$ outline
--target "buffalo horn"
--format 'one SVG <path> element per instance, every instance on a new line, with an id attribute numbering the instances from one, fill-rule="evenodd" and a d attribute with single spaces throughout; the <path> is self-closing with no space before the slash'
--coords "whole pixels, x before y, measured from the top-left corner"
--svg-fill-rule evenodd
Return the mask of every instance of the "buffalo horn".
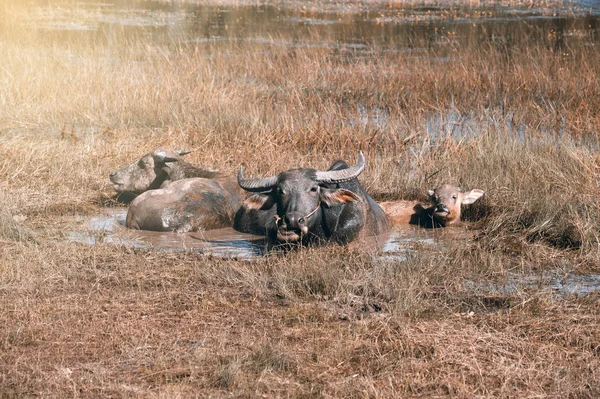
<path id="1" fill-rule="evenodd" d="M 328 184 L 339 183 L 349 181 L 357 177 L 363 171 L 365 164 L 365 159 L 361 150 L 359 153 L 359 159 L 357 164 L 353 166 L 346 169 L 337 170 L 329 171 L 316 171 L 316 181 L 320 183 L 330 183 Z"/>
<path id="2" fill-rule="evenodd" d="M 164 151 L 157 151 L 153 153 L 153 157 L 158 161 L 166 163 L 167 162 L 176 162 L 178 159 L 174 157 L 168 156 L 166 152 Z"/>
<path id="3" fill-rule="evenodd" d="M 247 191 L 254 192 L 263 192 L 267 191 L 271 189 L 276 185 L 277 181 L 277 176 L 273 176 L 264 178 L 243 178 L 243 169 L 241 165 L 238 172 L 237 179 L 238 183 L 241 188 Z"/>

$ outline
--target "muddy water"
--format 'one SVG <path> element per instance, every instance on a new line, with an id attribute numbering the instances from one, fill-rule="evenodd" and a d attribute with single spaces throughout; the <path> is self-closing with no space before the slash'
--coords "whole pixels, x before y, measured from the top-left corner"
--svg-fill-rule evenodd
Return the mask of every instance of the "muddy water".
<path id="1" fill-rule="evenodd" d="M 124 226 L 127 212 L 127 208 L 106 208 L 100 214 L 85 218 L 80 216 L 76 222 L 78 226 L 77 231 L 71 231 L 68 235 L 69 241 L 91 245 L 99 243 L 108 243 L 127 247 L 142 248 L 151 248 L 158 251 L 173 252 L 192 252 L 202 254 L 207 254 L 220 257 L 229 257 L 245 259 L 263 255 L 266 250 L 266 243 L 263 237 L 240 233 L 230 228 L 211 230 L 206 232 L 190 233 L 170 233 L 134 230 L 128 229 Z"/>
<path id="2" fill-rule="evenodd" d="M 502 282 L 493 282 L 469 281 L 464 284 L 465 290 L 474 291 L 486 294 L 517 295 L 522 292 L 533 290 L 539 291 L 540 290 L 561 296 L 580 295 L 595 293 L 600 293 L 600 275 L 596 274 L 588 275 L 583 275 L 569 273 L 560 275 L 555 274 L 539 275 L 525 275 L 511 274 Z"/>
<path id="3" fill-rule="evenodd" d="M 77 217 L 73 224 L 78 227 L 67 235 L 69 241 L 91 245 L 105 243 L 134 248 L 150 248 L 157 251 L 174 252 L 191 252 L 221 257 L 228 257 L 246 259 L 262 256 L 267 252 L 267 243 L 264 237 L 241 233 L 229 228 L 189 233 L 172 233 L 132 230 L 125 227 L 127 208 L 106 208 L 96 215 L 88 217 Z M 438 251 L 450 240 L 465 239 L 474 233 L 464 229 L 421 229 L 414 226 L 394 226 L 389 236 L 376 238 L 363 244 L 383 249 L 383 258 L 405 261 L 416 251 L 424 249 Z"/>
<path id="4" fill-rule="evenodd" d="M 108 208 L 90 217 L 78 217 L 74 224 L 78 226 L 76 231 L 71 231 L 67 236 L 69 241 L 90 245 L 101 243 L 107 243 L 119 246 L 150 249 L 163 252 L 187 252 L 246 260 L 264 256 L 267 252 L 267 243 L 264 237 L 240 233 L 230 228 L 194 233 L 170 233 L 130 230 L 124 226 L 127 208 Z M 381 259 L 402 264 L 420 251 L 430 251 L 442 253 L 452 241 L 468 239 L 478 232 L 469 228 L 425 229 L 409 225 L 405 226 L 395 225 L 382 246 Z M 465 290 L 487 293 L 499 293 L 505 295 L 514 295 L 529 289 L 544 289 L 562 296 L 577 294 L 581 295 L 600 291 L 600 275 L 577 275 L 569 273 L 565 275 L 545 275 L 535 276 L 511 275 L 502 283 L 471 281 L 465 282 Z"/>
<path id="5" fill-rule="evenodd" d="M 105 243 L 134 248 L 147 248 L 159 251 L 172 252 L 190 252 L 228 258 L 249 259 L 265 255 L 268 250 L 265 237 L 241 233 L 229 228 L 189 233 L 172 233 L 132 230 L 125 227 L 127 208 L 104 208 L 99 214 L 88 217 L 77 217 L 72 225 L 77 225 L 76 229 L 68 234 L 68 241 L 91 245 Z M 423 250 L 440 252 L 453 240 L 469 239 L 477 232 L 466 228 L 438 229 L 425 229 L 409 225 L 396 225 L 386 237 L 375 237 L 361 244 L 382 251 L 382 258 L 401 262 L 406 260 L 417 252 Z"/>

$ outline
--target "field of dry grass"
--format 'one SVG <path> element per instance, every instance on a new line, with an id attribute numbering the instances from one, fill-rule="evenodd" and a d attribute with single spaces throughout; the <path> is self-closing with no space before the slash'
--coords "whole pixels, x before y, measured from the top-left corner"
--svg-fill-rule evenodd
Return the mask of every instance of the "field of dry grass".
<path id="1" fill-rule="evenodd" d="M 533 45 L 527 41 L 454 44 L 445 60 L 390 52 L 358 58 L 342 49 L 305 46 L 290 48 L 277 38 L 267 43 L 153 43 L 144 37 L 60 40 L 22 27 L 19 14 L 0 18 L 0 252 L 0 397 L 261 397 L 557 397 L 600 397 L 600 294 L 558 295 L 548 286 L 520 286 L 511 291 L 475 288 L 469 282 L 503 282 L 513 274 L 600 274 L 600 146 L 600 49 L 577 40 L 557 48 L 552 37 Z M 469 240 L 449 242 L 442 252 L 423 251 L 403 262 L 357 248 L 308 249 L 245 261 L 192 254 L 173 254 L 101 244 L 88 246 L 67 242 L 59 231 L 68 227 L 62 216 L 91 215 L 112 201 L 107 174 L 159 144 L 194 150 L 191 162 L 233 173 L 242 162 L 250 174 L 266 174 L 297 166 L 325 168 L 336 158 L 354 159 L 361 149 L 370 161 L 360 180 L 376 199 L 413 199 L 442 181 L 486 190 L 486 197 L 466 213 L 482 231 Z"/>

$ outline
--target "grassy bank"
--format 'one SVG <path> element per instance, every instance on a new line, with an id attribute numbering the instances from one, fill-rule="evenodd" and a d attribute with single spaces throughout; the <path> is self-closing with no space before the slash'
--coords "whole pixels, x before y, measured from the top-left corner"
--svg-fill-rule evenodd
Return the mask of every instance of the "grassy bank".
<path id="1" fill-rule="evenodd" d="M 355 58 L 349 50 L 308 46 L 290 48 L 277 38 L 265 43 L 151 43 L 143 37 L 123 39 L 118 36 L 64 42 L 20 27 L 18 14 L 5 18 L 0 45 L 0 220 L 0 385 L 4 396 L 228 396 L 363 397 L 385 397 L 442 395 L 496 397 L 507 396 L 598 397 L 599 344 L 598 294 L 557 296 L 546 286 L 521 286 L 512 292 L 472 288 L 468 282 L 504 282 L 511 273 L 599 273 L 600 157 L 598 150 L 600 50 L 581 41 L 557 49 L 549 43 L 455 43 L 445 59 L 401 53 Z M 362 249 L 321 248 L 270 256 L 247 262 L 187 254 L 169 254 L 105 245 L 90 247 L 66 242 L 59 231 L 71 228 L 62 216 L 96 213 L 112 194 L 107 174 L 159 144 L 195 150 L 187 156 L 192 162 L 232 173 L 244 162 L 249 174 L 269 174 L 293 167 L 310 166 L 325 169 L 337 157 L 352 161 L 362 149 L 370 162 L 360 179 L 376 199 L 416 199 L 441 181 L 486 190 L 487 195 L 466 214 L 482 230 L 471 239 L 449 243 L 440 253 L 423 252 L 404 261 L 382 258 Z"/>

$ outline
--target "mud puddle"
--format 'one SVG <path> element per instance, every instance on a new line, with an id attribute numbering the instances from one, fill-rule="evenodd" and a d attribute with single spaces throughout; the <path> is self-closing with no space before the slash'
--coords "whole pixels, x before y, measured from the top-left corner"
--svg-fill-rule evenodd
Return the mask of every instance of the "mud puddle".
<path id="1" fill-rule="evenodd" d="M 581 275 L 572 273 L 560 274 L 550 273 L 543 275 L 523 275 L 515 274 L 509 275 L 505 281 L 501 282 L 469 281 L 464 284 L 466 290 L 482 292 L 486 294 L 517 295 L 520 293 L 533 290 L 540 291 L 546 291 L 561 297 L 566 297 L 572 295 L 584 295 L 600 292 L 600 274 Z"/>
<path id="2" fill-rule="evenodd" d="M 108 208 L 95 215 L 84 217 L 76 217 L 77 230 L 67 233 L 67 239 L 72 242 L 90 245 L 105 243 L 134 248 L 145 248 L 168 252 L 191 252 L 215 256 L 248 259 L 265 255 L 267 251 L 267 243 L 264 237 L 241 233 L 229 228 L 219 229 L 201 232 L 183 233 L 172 233 L 132 230 L 125 227 L 127 208 Z M 424 229 L 413 226 L 395 226 L 388 237 L 376 237 L 373 243 L 366 243 L 383 248 L 382 259 L 405 261 L 414 253 L 421 250 L 440 251 L 452 240 L 467 239 L 475 232 L 464 229 Z"/>
<path id="3" fill-rule="evenodd" d="M 77 231 L 72 231 L 67 234 L 67 241 L 89 245 L 105 243 L 132 248 L 145 248 L 163 252 L 171 252 L 176 253 L 189 252 L 219 257 L 224 257 L 247 260 L 263 256 L 267 253 L 267 243 L 264 237 L 241 233 L 229 228 L 190 233 L 171 233 L 131 230 L 125 227 L 127 208 L 108 208 L 95 215 L 76 217 Z M 469 290 L 506 295 L 514 295 L 527 290 L 546 290 L 560 296 L 579 295 L 600 292 L 600 275 L 579 275 L 568 273 L 562 275 L 552 274 L 536 276 L 532 275 L 509 275 L 505 281 L 499 283 L 483 281 L 467 281 L 464 287 Z M 425 229 L 409 225 L 395 225 L 382 247 L 381 259 L 402 264 L 421 251 L 443 252 L 453 241 L 471 239 L 478 231 L 467 228 Z"/>
<path id="4" fill-rule="evenodd" d="M 219 229 L 202 232 L 186 233 L 171 233 L 133 230 L 125 228 L 125 220 L 127 212 L 126 208 L 104 209 L 101 214 L 95 215 L 88 218 L 78 217 L 77 221 L 81 227 L 76 231 L 69 232 L 67 236 L 68 241 L 90 245 L 105 243 L 134 248 L 146 248 L 166 252 L 190 252 L 215 256 L 247 259 L 264 255 L 266 248 L 266 243 L 264 237 L 241 233 L 229 228 Z"/>

